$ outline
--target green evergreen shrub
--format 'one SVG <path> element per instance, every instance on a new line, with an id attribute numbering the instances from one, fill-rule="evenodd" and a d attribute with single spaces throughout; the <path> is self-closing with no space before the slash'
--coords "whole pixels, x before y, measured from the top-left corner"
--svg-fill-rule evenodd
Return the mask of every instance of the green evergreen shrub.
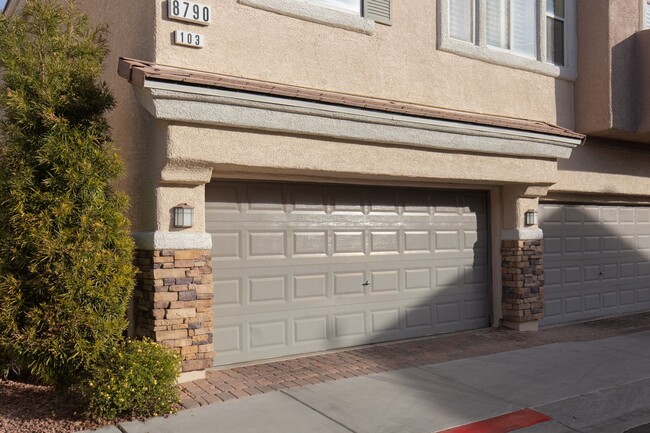
<path id="1" fill-rule="evenodd" d="M 181 366 L 180 355 L 174 351 L 150 340 L 126 340 L 109 349 L 92 368 L 88 377 L 80 386 L 81 394 L 88 405 L 89 413 L 93 418 L 103 420 L 112 420 L 118 417 L 131 417 L 154 416 L 172 413 L 174 404 L 179 402 L 178 390 L 175 381 Z"/>
<path id="2" fill-rule="evenodd" d="M 20 370 L 19 366 L 15 363 L 13 359 L 9 354 L 4 352 L 0 348 L 0 379 L 7 379 L 10 375 L 15 374 L 17 375 L 20 374 Z"/>
<path id="3" fill-rule="evenodd" d="M 124 212 L 127 205 L 126 197 L 112 190 L 109 184 L 121 173 L 121 163 L 110 140 L 109 128 L 104 116 L 114 105 L 113 97 L 99 77 L 107 50 L 104 29 L 90 27 L 87 18 L 72 5 L 62 6 L 51 1 L 28 0 L 24 8 L 13 17 L 0 16 L 0 111 L 5 112 L 0 124 L 0 316 L 0 351 L 44 383 L 65 387 L 78 381 L 106 348 L 114 346 L 121 337 L 127 325 L 125 314 L 134 283 L 133 246 Z"/>

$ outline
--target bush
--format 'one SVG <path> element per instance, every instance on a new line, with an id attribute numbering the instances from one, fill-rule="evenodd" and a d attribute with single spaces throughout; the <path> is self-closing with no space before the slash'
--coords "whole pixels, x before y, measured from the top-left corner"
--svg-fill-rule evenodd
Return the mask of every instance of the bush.
<path id="1" fill-rule="evenodd" d="M 20 367 L 14 362 L 14 357 L 7 353 L 3 351 L 0 346 L 0 380 L 9 378 L 10 375 L 20 375 Z"/>
<path id="2" fill-rule="evenodd" d="M 43 382 L 64 388 L 76 382 L 94 363 L 104 349 L 118 343 L 126 326 L 126 311 L 134 284 L 133 246 L 124 212 L 127 205 L 126 197 L 112 190 L 110 183 L 121 173 L 121 163 L 110 141 L 109 128 L 104 116 L 114 105 L 113 97 L 99 77 L 107 50 L 103 30 L 89 27 L 87 18 L 71 4 L 62 6 L 51 0 L 29 0 L 16 16 L 0 16 L 0 112 L 5 112 L 0 125 L 0 278 L 0 352 L 10 354 L 14 362 Z"/>
<path id="3" fill-rule="evenodd" d="M 178 389 L 175 382 L 181 367 L 179 354 L 146 338 L 145 340 L 128 340 L 120 343 L 107 351 L 94 368 L 90 370 L 88 378 L 80 385 L 81 394 L 87 404 L 90 416 L 102 420 L 112 420 L 119 417 L 144 417 L 172 413 L 174 404 L 179 402 Z"/>

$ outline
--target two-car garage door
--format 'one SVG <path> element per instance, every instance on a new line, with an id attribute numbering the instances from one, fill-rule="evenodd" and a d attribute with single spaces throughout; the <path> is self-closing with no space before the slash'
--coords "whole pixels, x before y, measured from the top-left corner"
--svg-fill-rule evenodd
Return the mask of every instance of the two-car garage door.
<path id="1" fill-rule="evenodd" d="M 213 182 L 206 187 L 206 229 L 213 235 L 214 337 L 217 365 L 269 358 L 376 342 L 484 327 L 489 325 L 487 220 L 486 193 L 474 191 L 247 182 Z"/>
<path id="2" fill-rule="evenodd" d="M 545 247 L 544 263 L 545 281 L 545 316 L 541 325 L 549 325 L 584 320 L 650 309 L 650 207 L 629 206 L 560 204 L 545 204 L 540 207 L 540 224 L 544 233 Z"/>

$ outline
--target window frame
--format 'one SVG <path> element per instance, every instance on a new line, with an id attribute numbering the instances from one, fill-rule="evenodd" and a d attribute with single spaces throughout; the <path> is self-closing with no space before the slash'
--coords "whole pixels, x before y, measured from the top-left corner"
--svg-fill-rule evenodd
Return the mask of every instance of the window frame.
<path id="1" fill-rule="evenodd" d="M 548 20 L 548 18 L 562 22 L 564 31 L 563 45 L 563 60 L 566 64 L 566 57 L 567 41 L 566 35 L 567 23 L 566 2 L 565 0 L 564 9 L 564 16 L 560 16 L 555 14 L 555 12 L 549 12 L 547 7 L 545 9 L 545 20 Z M 554 65 L 563 66 L 558 64 L 553 61 L 553 56 L 546 52 L 546 59 L 547 63 L 556 64 Z M 547 35 L 547 42 L 546 47 L 548 47 L 548 32 Z M 546 0 L 547 5 L 549 1 L 553 0 Z"/>
<path id="2" fill-rule="evenodd" d="M 389 19 L 371 12 L 367 5 L 374 0 L 359 0 L 360 12 L 354 12 L 350 10 L 332 6 L 329 2 L 314 0 L 236 0 L 238 4 L 275 13 L 297 19 L 364 34 L 371 36 L 375 33 L 375 23 L 391 25 L 392 11 L 392 1 L 388 2 L 389 14 Z"/>
<path id="3" fill-rule="evenodd" d="M 640 19 L 640 30 L 643 30 L 650 29 L 650 26 L 648 20 L 647 15 L 650 11 L 650 0 L 640 0 L 640 10 L 641 14 Z"/>
<path id="4" fill-rule="evenodd" d="M 472 44 L 476 43 L 478 35 L 476 34 L 478 33 L 476 23 L 477 9 L 476 0 L 469 0 L 471 8 L 470 37 L 471 41 L 467 41 L 461 40 L 462 41 L 466 43 L 472 43 Z M 451 14 L 448 14 L 447 24 L 449 27 L 451 33 Z M 446 0 L 447 2 L 452 1 L 450 0 Z M 457 39 L 455 40 L 459 40 L 461 39 Z"/>
<path id="5" fill-rule="evenodd" d="M 313 5 L 341 12 L 352 14 L 352 15 L 362 17 L 362 13 L 363 1 L 361 0 L 355 0 L 359 7 L 355 10 L 350 9 L 336 6 L 329 1 L 325 0 L 304 0 L 308 3 L 315 4 Z"/>
<path id="6" fill-rule="evenodd" d="M 512 24 L 512 9 L 511 0 L 501 0 L 503 3 L 508 5 L 507 21 L 505 31 L 502 27 L 501 32 L 502 32 L 501 36 L 506 36 L 507 41 L 507 47 L 503 47 L 495 45 L 490 45 L 489 40 L 487 25 L 488 21 L 487 17 L 488 9 L 486 0 L 486 34 L 485 38 L 486 42 L 486 46 L 497 51 L 508 52 L 512 50 L 513 27 Z"/>
<path id="7" fill-rule="evenodd" d="M 537 58 L 538 49 L 537 45 L 539 42 L 537 35 L 537 28 L 539 24 L 539 21 L 535 15 L 534 19 L 535 27 L 534 41 L 535 40 L 534 54 L 531 55 L 521 51 L 517 51 L 516 47 L 515 26 L 515 5 L 513 4 L 513 0 L 502 0 L 503 4 L 507 4 L 507 30 L 506 34 L 507 38 L 507 47 L 502 47 L 490 44 L 488 40 L 487 31 L 488 31 L 487 26 L 488 22 L 487 17 L 487 9 L 488 11 L 487 3 L 491 0 L 486 0 L 486 19 L 485 23 L 486 27 L 486 46 L 490 49 L 534 60 L 538 59 Z M 535 10 L 535 14 L 537 14 L 538 10 Z M 476 1 L 474 2 L 478 4 L 480 2 Z"/>
<path id="8" fill-rule="evenodd" d="M 546 0 L 536 0 L 536 54 L 535 58 L 525 57 L 508 50 L 487 45 L 487 0 L 475 0 L 477 10 L 475 27 L 477 31 L 475 44 L 451 38 L 449 31 L 449 0 L 438 0 L 437 21 L 437 49 L 493 64 L 537 73 L 570 81 L 575 81 L 577 77 L 577 36 L 576 27 L 577 9 L 576 0 L 565 0 L 565 34 L 564 43 L 565 65 L 557 65 L 552 62 L 552 56 L 548 56 L 546 50 Z"/>

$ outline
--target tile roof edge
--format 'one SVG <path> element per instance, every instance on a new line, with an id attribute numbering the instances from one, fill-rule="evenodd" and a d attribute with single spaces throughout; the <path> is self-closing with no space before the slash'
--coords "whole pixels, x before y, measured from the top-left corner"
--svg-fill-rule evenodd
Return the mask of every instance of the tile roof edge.
<path id="1" fill-rule="evenodd" d="M 560 126 L 541 121 L 455 110 L 405 102 L 356 95 L 264 81 L 163 65 L 136 59 L 120 57 L 118 67 L 118 74 L 137 87 L 144 87 L 146 77 L 155 80 L 202 86 L 248 91 L 255 93 L 313 101 L 414 116 L 526 131 L 578 139 L 584 143 L 585 135 Z"/>

